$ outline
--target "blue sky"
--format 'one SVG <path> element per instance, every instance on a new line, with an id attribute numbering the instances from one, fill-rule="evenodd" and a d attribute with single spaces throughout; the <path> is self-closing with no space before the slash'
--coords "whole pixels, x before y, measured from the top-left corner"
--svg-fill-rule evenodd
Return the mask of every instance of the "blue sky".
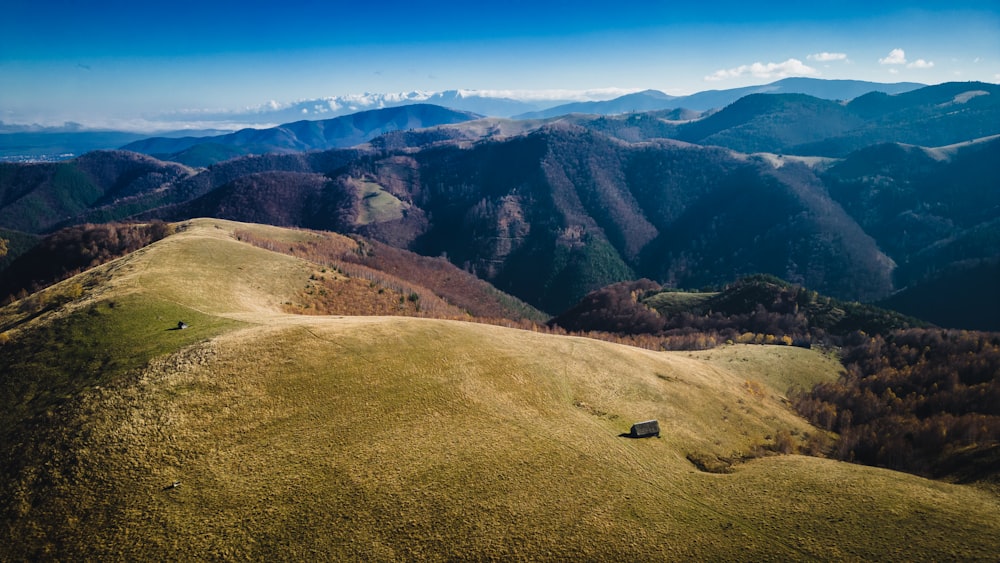
<path id="1" fill-rule="evenodd" d="M 1000 81 L 1000 1 L 908 2 L 842 1 L 819 4 L 772 2 L 762 5 L 741 2 L 511 1 L 500 3 L 456 2 L 293 2 L 280 3 L 191 1 L 103 2 L 5 0 L 0 11 L 0 121 L 53 124 L 69 120 L 96 125 L 155 119 L 160 113 L 188 109 L 226 109 L 355 93 L 453 89 L 518 90 L 658 89 L 674 95 L 766 83 L 788 76 L 935 83 L 956 80 Z"/>

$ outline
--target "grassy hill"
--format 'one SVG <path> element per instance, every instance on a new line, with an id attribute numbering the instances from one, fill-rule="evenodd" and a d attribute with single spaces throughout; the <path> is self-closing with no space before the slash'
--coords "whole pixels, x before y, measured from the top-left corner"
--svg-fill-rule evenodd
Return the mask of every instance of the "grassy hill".
<path id="1" fill-rule="evenodd" d="M 0 311 L 0 559 L 279 559 L 283 560 L 516 559 L 550 560 L 803 559 L 990 560 L 1000 548 L 1000 499 L 988 491 L 812 457 L 762 454 L 821 446 L 823 435 L 792 412 L 784 395 L 786 389 L 836 378 L 840 364 L 818 352 L 791 347 L 731 346 L 703 352 L 659 353 L 592 340 L 439 319 L 289 315 L 283 311 L 317 267 L 309 262 L 238 241 L 233 231 L 258 229 L 259 237 L 295 242 L 309 233 L 198 219 L 172 236 L 49 288 L 29 308 L 22 300 Z M 635 421 L 657 418 L 664 432 L 659 439 L 634 440 L 619 436 Z"/>

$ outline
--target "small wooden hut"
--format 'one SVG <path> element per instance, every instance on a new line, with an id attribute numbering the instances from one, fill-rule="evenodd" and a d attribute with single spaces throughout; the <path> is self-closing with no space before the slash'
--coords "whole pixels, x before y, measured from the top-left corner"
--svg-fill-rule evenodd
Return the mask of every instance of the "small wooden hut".
<path id="1" fill-rule="evenodd" d="M 638 422 L 632 425 L 630 433 L 630 437 L 635 438 L 659 437 L 660 433 L 659 425 L 657 420 L 647 420 L 649 421 Z"/>

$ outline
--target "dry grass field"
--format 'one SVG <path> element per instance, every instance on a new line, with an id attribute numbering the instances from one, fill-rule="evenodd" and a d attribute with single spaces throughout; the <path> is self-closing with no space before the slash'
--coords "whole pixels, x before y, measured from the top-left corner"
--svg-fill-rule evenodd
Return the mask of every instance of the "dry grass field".
<path id="1" fill-rule="evenodd" d="M 297 316 L 282 311 L 315 267 L 307 262 L 238 242 L 234 229 L 263 229 L 270 238 L 310 236 L 306 233 L 211 220 L 196 220 L 176 235 L 49 289 L 55 294 L 79 283 L 83 294 L 41 314 L 25 312 L 16 303 L 0 311 L 6 342 L 3 346 L 2 482 L 0 491 L 0 559 L 177 560 L 876 560 L 995 560 L 1000 550 L 1000 498 L 987 491 L 808 456 L 774 454 L 780 436 L 795 450 L 816 441 L 817 432 L 789 408 L 785 390 L 836 377 L 841 366 L 830 356 L 799 348 L 737 345 L 699 352 L 655 352 L 598 341 L 456 321 L 399 317 Z M 658 419 L 662 436 L 639 440 L 623 437 L 634 421 Z M 721 472 L 702 472 L 692 459 Z M 171 331 L 183 319 L 190 328 Z"/>

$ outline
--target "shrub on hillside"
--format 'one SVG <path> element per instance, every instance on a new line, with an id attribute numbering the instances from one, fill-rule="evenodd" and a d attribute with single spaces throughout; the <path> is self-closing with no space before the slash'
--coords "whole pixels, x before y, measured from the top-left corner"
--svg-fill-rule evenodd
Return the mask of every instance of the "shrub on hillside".
<path id="1" fill-rule="evenodd" d="M 624 334 L 657 334 L 665 328 L 665 319 L 655 311 L 640 303 L 640 296 L 649 291 L 660 290 L 659 285 L 647 279 L 637 281 L 616 283 L 587 294 L 582 301 L 549 323 L 571 330 L 603 331 Z"/>

